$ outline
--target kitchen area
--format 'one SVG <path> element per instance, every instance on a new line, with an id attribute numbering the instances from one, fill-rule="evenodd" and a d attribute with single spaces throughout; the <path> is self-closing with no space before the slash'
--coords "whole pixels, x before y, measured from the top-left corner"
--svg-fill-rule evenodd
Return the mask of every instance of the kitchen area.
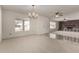
<path id="1" fill-rule="evenodd" d="M 79 20 L 67 20 L 69 21 L 64 21 L 54 22 L 58 24 L 56 25 L 55 24 L 51 25 L 50 23 L 50 28 L 52 31 L 50 31 L 50 38 L 53 40 L 57 40 L 64 48 L 65 49 L 69 52 L 79 52 Z M 55 29 L 53 32 L 53 29 L 51 26 L 55 26 L 56 31 Z M 58 27 L 57 29 L 56 26 Z"/>

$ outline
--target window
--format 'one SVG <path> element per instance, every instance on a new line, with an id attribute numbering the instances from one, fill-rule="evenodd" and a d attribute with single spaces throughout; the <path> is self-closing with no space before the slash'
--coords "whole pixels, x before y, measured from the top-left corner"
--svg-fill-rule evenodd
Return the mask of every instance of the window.
<path id="1" fill-rule="evenodd" d="M 29 21 L 24 21 L 24 31 L 29 31 L 30 29 L 30 25 L 29 27 L 30 23 Z"/>
<path id="2" fill-rule="evenodd" d="M 26 19 L 24 20 L 15 20 L 15 32 L 24 31 L 29 31 L 30 29 L 30 21 Z"/>
<path id="3" fill-rule="evenodd" d="M 50 22 L 50 29 L 55 29 L 56 27 L 56 22 Z"/>
<path id="4" fill-rule="evenodd" d="M 15 20 L 15 32 L 22 31 L 23 31 L 23 24 L 22 20 Z"/>

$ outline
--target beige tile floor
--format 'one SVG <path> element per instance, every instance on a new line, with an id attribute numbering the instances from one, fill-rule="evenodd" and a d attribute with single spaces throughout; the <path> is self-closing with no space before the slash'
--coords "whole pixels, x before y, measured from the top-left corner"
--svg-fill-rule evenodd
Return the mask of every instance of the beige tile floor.
<path id="1" fill-rule="evenodd" d="M 50 39 L 48 35 L 32 35 L 30 36 L 22 37 L 10 39 L 3 40 L 1 44 L 0 42 L 0 52 L 8 52 L 8 53 L 12 52 L 13 53 L 15 52 L 18 53 L 16 52 L 21 53 L 21 52 L 28 53 L 55 53 L 59 52 L 57 53 L 68 52 L 79 52 L 79 44 L 74 44 L 63 40 L 51 39 Z"/>

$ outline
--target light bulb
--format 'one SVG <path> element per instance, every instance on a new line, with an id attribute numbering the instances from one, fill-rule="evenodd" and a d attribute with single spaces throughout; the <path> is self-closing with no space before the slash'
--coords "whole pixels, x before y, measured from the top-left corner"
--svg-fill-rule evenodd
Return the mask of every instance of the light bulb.
<path id="1" fill-rule="evenodd" d="M 32 15 L 35 16 L 35 12 L 33 12 Z"/>
<path id="2" fill-rule="evenodd" d="M 59 15 L 56 15 L 56 17 L 59 17 Z"/>
<path id="3" fill-rule="evenodd" d="M 31 16 L 31 13 L 28 13 L 28 16 Z"/>

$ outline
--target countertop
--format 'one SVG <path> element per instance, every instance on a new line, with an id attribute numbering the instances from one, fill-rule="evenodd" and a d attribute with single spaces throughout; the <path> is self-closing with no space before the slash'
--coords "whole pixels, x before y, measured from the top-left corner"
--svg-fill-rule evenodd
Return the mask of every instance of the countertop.
<path id="1" fill-rule="evenodd" d="M 69 31 L 55 31 L 57 32 L 53 32 L 56 34 L 66 36 L 72 37 L 79 38 L 79 32 L 75 32 Z"/>

